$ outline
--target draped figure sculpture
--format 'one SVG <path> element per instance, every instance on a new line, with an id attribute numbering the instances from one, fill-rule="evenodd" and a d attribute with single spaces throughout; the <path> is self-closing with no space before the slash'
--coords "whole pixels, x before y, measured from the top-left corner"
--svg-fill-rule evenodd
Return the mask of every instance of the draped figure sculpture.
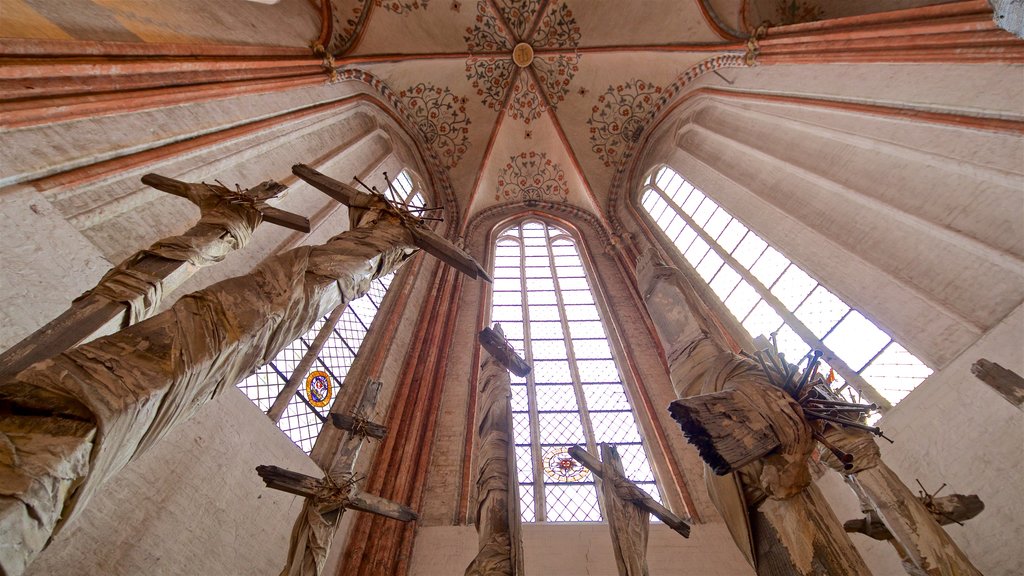
<path id="1" fill-rule="evenodd" d="M 712 410 L 724 390 L 729 392 L 729 401 L 735 406 L 746 407 L 751 416 L 768 421 L 778 447 L 768 455 L 753 460 L 722 475 L 705 468 L 705 477 L 711 499 L 726 523 L 738 547 L 759 575 L 865 575 L 870 573 L 832 511 L 812 481 L 806 462 L 816 444 L 796 402 L 780 389 L 770 384 L 757 363 L 735 352 L 739 349 L 697 292 L 694 282 L 690 282 L 678 268 L 666 266 L 652 248 L 638 262 L 637 273 L 642 296 L 664 347 L 675 392 L 681 399 L 692 399 Z M 763 441 L 754 437 L 739 437 L 736 445 Z"/>

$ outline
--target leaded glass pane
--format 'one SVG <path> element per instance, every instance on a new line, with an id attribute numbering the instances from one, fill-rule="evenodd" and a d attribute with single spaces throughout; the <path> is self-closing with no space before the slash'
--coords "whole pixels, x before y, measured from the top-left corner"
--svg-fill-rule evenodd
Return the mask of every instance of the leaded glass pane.
<path id="1" fill-rule="evenodd" d="M 511 227 L 500 238 L 523 238 L 526 269 L 525 307 L 519 292 L 494 291 L 492 320 L 509 319 L 501 324 L 510 343 L 532 361 L 533 371 L 525 378 L 512 378 L 513 435 L 516 445 L 516 461 L 520 492 L 523 521 L 596 521 L 601 519 L 593 475 L 568 455 L 568 447 L 577 443 L 596 453 L 601 438 L 620 443 L 627 454 L 630 473 L 648 483 L 654 478 L 628 398 L 623 388 L 601 318 L 575 244 L 562 230 L 530 220 L 522 226 Z M 510 270 L 518 270 L 520 253 L 509 251 L 500 262 Z M 495 291 L 501 279 L 507 291 L 516 275 L 504 272 L 495 275 Z M 524 341 L 523 324 L 514 321 L 524 317 L 528 322 Z M 658 207 L 658 200 L 648 197 L 648 205 Z M 531 424 L 538 430 L 538 437 L 531 437 Z M 589 409 L 589 424 L 582 419 Z"/>
<path id="2" fill-rule="evenodd" d="M 547 520 L 551 522 L 596 522 L 601 520 L 595 484 L 563 485 L 548 484 L 544 486 L 545 498 L 547 505 L 545 512 Z"/>
<path id="3" fill-rule="evenodd" d="M 932 370 L 897 343 L 893 342 L 862 371 L 861 375 L 879 391 L 886 399 L 895 404 L 900 401 L 922 381 L 931 374 Z"/>
<path id="4" fill-rule="evenodd" d="M 844 318 L 822 342 L 830 348 L 853 369 L 858 371 L 880 351 L 891 339 L 856 310 L 852 310 Z"/>
<path id="5" fill-rule="evenodd" d="M 579 412 L 538 412 L 539 434 L 539 441 L 542 445 L 549 444 L 565 445 L 582 444 L 587 443 Z"/>
<path id="6" fill-rule="evenodd" d="M 663 167 L 646 182 L 643 206 L 683 256 L 709 284 L 711 288 L 753 336 L 766 335 L 778 330 L 778 345 L 791 361 L 798 361 L 810 348 L 820 348 L 843 359 L 852 371 L 863 371 L 864 378 L 898 401 L 931 371 L 914 356 L 891 341 L 884 332 L 825 288 L 696 188 L 689 192 L 690 184 L 672 169 Z M 709 243 L 693 228 L 694 224 L 715 241 Z M 772 305 L 762 299 L 770 291 L 778 302 Z M 682 228 L 676 219 L 693 220 Z M 666 210 L 662 193 L 672 199 Z M 847 386 L 843 394 L 860 395 Z M 794 326 L 783 325 L 783 316 Z"/>
<path id="7" fill-rule="evenodd" d="M 340 389 L 384 297 L 393 274 L 371 283 L 365 296 L 349 303 L 316 358 L 308 376 L 313 383 L 326 383 L 324 390 L 302 387 L 292 398 L 277 425 L 298 446 L 307 453 L 311 451 L 322 428 L 324 419 L 340 393 Z M 237 385 L 263 410 L 268 411 L 285 383 L 308 350 L 308 344 L 318 335 L 325 323 L 325 318 L 321 318 L 302 336 L 289 344 L 270 362 L 258 369 Z M 407 201 L 407 197 L 395 197 L 402 202 Z"/>

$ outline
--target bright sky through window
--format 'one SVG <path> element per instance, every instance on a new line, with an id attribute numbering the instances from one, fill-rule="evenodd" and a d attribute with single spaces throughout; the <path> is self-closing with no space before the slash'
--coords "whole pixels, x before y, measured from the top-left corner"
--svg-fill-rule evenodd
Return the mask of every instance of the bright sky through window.
<path id="1" fill-rule="evenodd" d="M 841 381 L 858 375 L 895 406 L 932 371 L 860 313 L 849 306 L 697 189 L 668 167 L 662 167 L 649 178 L 642 195 L 642 205 L 658 226 L 753 337 L 777 332 L 779 349 L 792 361 L 800 359 L 812 348 L 830 351 L 849 368 L 836 367 Z M 852 400 L 861 400 L 852 386 L 844 390 Z"/>
<path id="2" fill-rule="evenodd" d="M 654 476 L 624 387 L 576 244 L 562 229 L 531 220 L 505 230 L 498 238 L 495 252 L 492 321 L 500 322 L 509 341 L 534 368 L 526 378 L 512 378 L 513 429 L 522 519 L 527 522 L 543 521 L 554 522 L 601 521 L 602 513 L 592 473 L 570 458 L 567 449 L 577 443 L 598 454 L 597 443 L 616 444 L 628 477 L 658 499 Z"/>

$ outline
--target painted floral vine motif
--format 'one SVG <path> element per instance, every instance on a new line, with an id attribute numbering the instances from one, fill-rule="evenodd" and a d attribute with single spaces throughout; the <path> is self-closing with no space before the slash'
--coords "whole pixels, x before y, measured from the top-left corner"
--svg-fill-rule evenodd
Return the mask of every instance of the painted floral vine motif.
<path id="1" fill-rule="evenodd" d="M 515 37 L 520 39 L 524 38 L 537 13 L 540 8 L 541 0 L 495 0 L 495 4 L 500 11 L 505 21 L 509 24 Z"/>
<path id="2" fill-rule="evenodd" d="M 451 90 L 424 83 L 420 83 L 398 93 L 399 97 L 403 100 L 426 143 L 435 149 L 441 160 L 447 168 L 454 168 L 468 149 L 468 128 L 470 121 L 466 112 L 466 98 L 454 95 Z"/>
<path id="3" fill-rule="evenodd" d="M 510 117 L 517 120 L 523 120 L 527 125 L 539 118 L 546 108 L 539 93 L 539 89 L 535 82 L 526 74 L 520 74 L 517 83 L 513 86 L 507 113 Z"/>
<path id="4" fill-rule="evenodd" d="M 504 29 L 498 22 L 496 16 L 489 11 L 486 2 L 480 0 L 477 4 L 477 14 L 475 18 L 476 24 L 472 27 L 467 27 L 464 39 L 467 44 L 468 51 L 472 53 L 485 52 L 508 51 L 510 59 L 513 46 L 508 38 Z"/>
<path id="5" fill-rule="evenodd" d="M 546 153 L 529 151 L 511 157 L 509 161 L 499 173 L 495 201 L 565 201 L 568 196 L 568 186 L 564 172 L 560 166 L 547 157 Z"/>
<path id="6" fill-rule="evenodd" d="M 824 13 L 821 7 L 807 2 L 801 2 L 797 0 L 777 0 L 775 11 L 781 25 L 786 25 L 809 22 L 819 20 L 824 17 Z"/>
<path id="7" fill-rule="evenodd" d="M 494 110 L 499 110 L 503 104 L 505 95 L 507 93 L 515 65 L 510 58 L 472 57 L 466 61 L 466 70 L 467 78 L 471 83 L 486 106 Z"/>
<path id="8" fill-rule="evenodd" d="M 531 43 L 534 48 L 577 48 L 581 38 L 580 28 L 575 19 L 572 10 L 564 3 L 552 5 L 541 21 L 537 31 L 532 39 Z"/>
<path id="9" fill-rule="evenodd" d="M 536 80 L 528 69 L 519 74 L 516 82 L 517 67 L 512 60 L 513 45 L 521 38 L 536 48 L 575 49 L 581 38 L 580 29 L 571 10 L 564 2 L 552 5 L 541 18 L 532 39 L 525 39 L 543 4 L 538 0 L 478 0 L 477 5 L 476 24 L 466 29 L 465 39 L 469 52 L 474 53 L 466 60 L 466 75 L 487 107 L 498 111 L 508 101 L 508 115 L 515 119 L 521 119 L 528 123 L 538 118 L 549 106 L 554 107 L 566 99 L 571 81 L 579 69 L 579 55 L 572 53 L 548 54 L 536 53 L 531 64 Z M 482 56 L 481 52 L 499 52 Z"/>
<path id="10" fill-rule="evenodd" d="M 569 85 L 578 70 L 579 57 L 575 55 L 564 55 L 560 54 L 555 56 L 536 56 L 533 63 L 537 76 L 545 91 L 552 106 L 556 107 L 558 103 L 564 100 L 569 91 Z"/>
<path id="11" fill-rule="evenodd" d="M 405 14 L 420 9 L 426 9 L 430 0 L 414 0 L 410 1 L 402 0 L 375 0 L 375 5 L 395 14 Z"/>
<path id="12" fill-rule="evenodd" d="M 592 114 L 588 122 L 592 149 L 608 167 L 621 158 L 623 149 L 639 140 L 661 97 L 664 88 L 642 80 L 634 79 L 623 84 L 609 87 L 605 93 L 598 97 L 597 103 L 592 108 Z"/>

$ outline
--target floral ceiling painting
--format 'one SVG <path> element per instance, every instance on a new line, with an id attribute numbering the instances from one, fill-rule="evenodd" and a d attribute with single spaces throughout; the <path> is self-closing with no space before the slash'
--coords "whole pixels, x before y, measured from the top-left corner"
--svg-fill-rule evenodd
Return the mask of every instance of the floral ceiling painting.
<path id="1" fill-rule="evenodd" d="M 476 6 L 475 24 L 467 29 L 464 38 L 471 56 L 466 60 L 466 76 L 485 106 L 528 124 L 550 108 L 554 108 L 565 99 L 573 78 L 579 69 L 579 55 L 574 52 L 580 43 L 581 33 L 572 11 L 564 2 L 551 4 L 541 13 L 541 0 L 495 0 L 493 4 L 480 0 Z"/>
<path id="2" fill-rule="evenodd" d="M 568 198 L 569 189 L 564 171 L 558 163 L 554 162 L 543 152 L 522 152 L 512 157 L 499 172 L 495 200 L 510 202 L 523 201 L 528 202 L 540 200 L 563 202 Z"/>
<path id="3" fill-rule="evenodd" d="M 598 97 L 596 104 L 592 108 L 591 118 L 587 121 L 592 149 L 608 168 L 621 158 L 625 148 L 639 140 L 649 120 L 653 115 L 663 91 L 662 87 L 643 80 L 633 79 L 617 86 L 609 86 L 606 92 Z"/>
<path id="4" fill-rule="evenodd" d="M 470 121 L 466 111 L 466 98 L 457 96 L 449 89 L 435 86 L 431 84 L 420 83 L 398 93 L 409 112 L 413 121 L 419 129 L 426 143 L 434 149 L 447 168 L 454 168 L 466 152 L 469 144 L 468 136 Z"/>

